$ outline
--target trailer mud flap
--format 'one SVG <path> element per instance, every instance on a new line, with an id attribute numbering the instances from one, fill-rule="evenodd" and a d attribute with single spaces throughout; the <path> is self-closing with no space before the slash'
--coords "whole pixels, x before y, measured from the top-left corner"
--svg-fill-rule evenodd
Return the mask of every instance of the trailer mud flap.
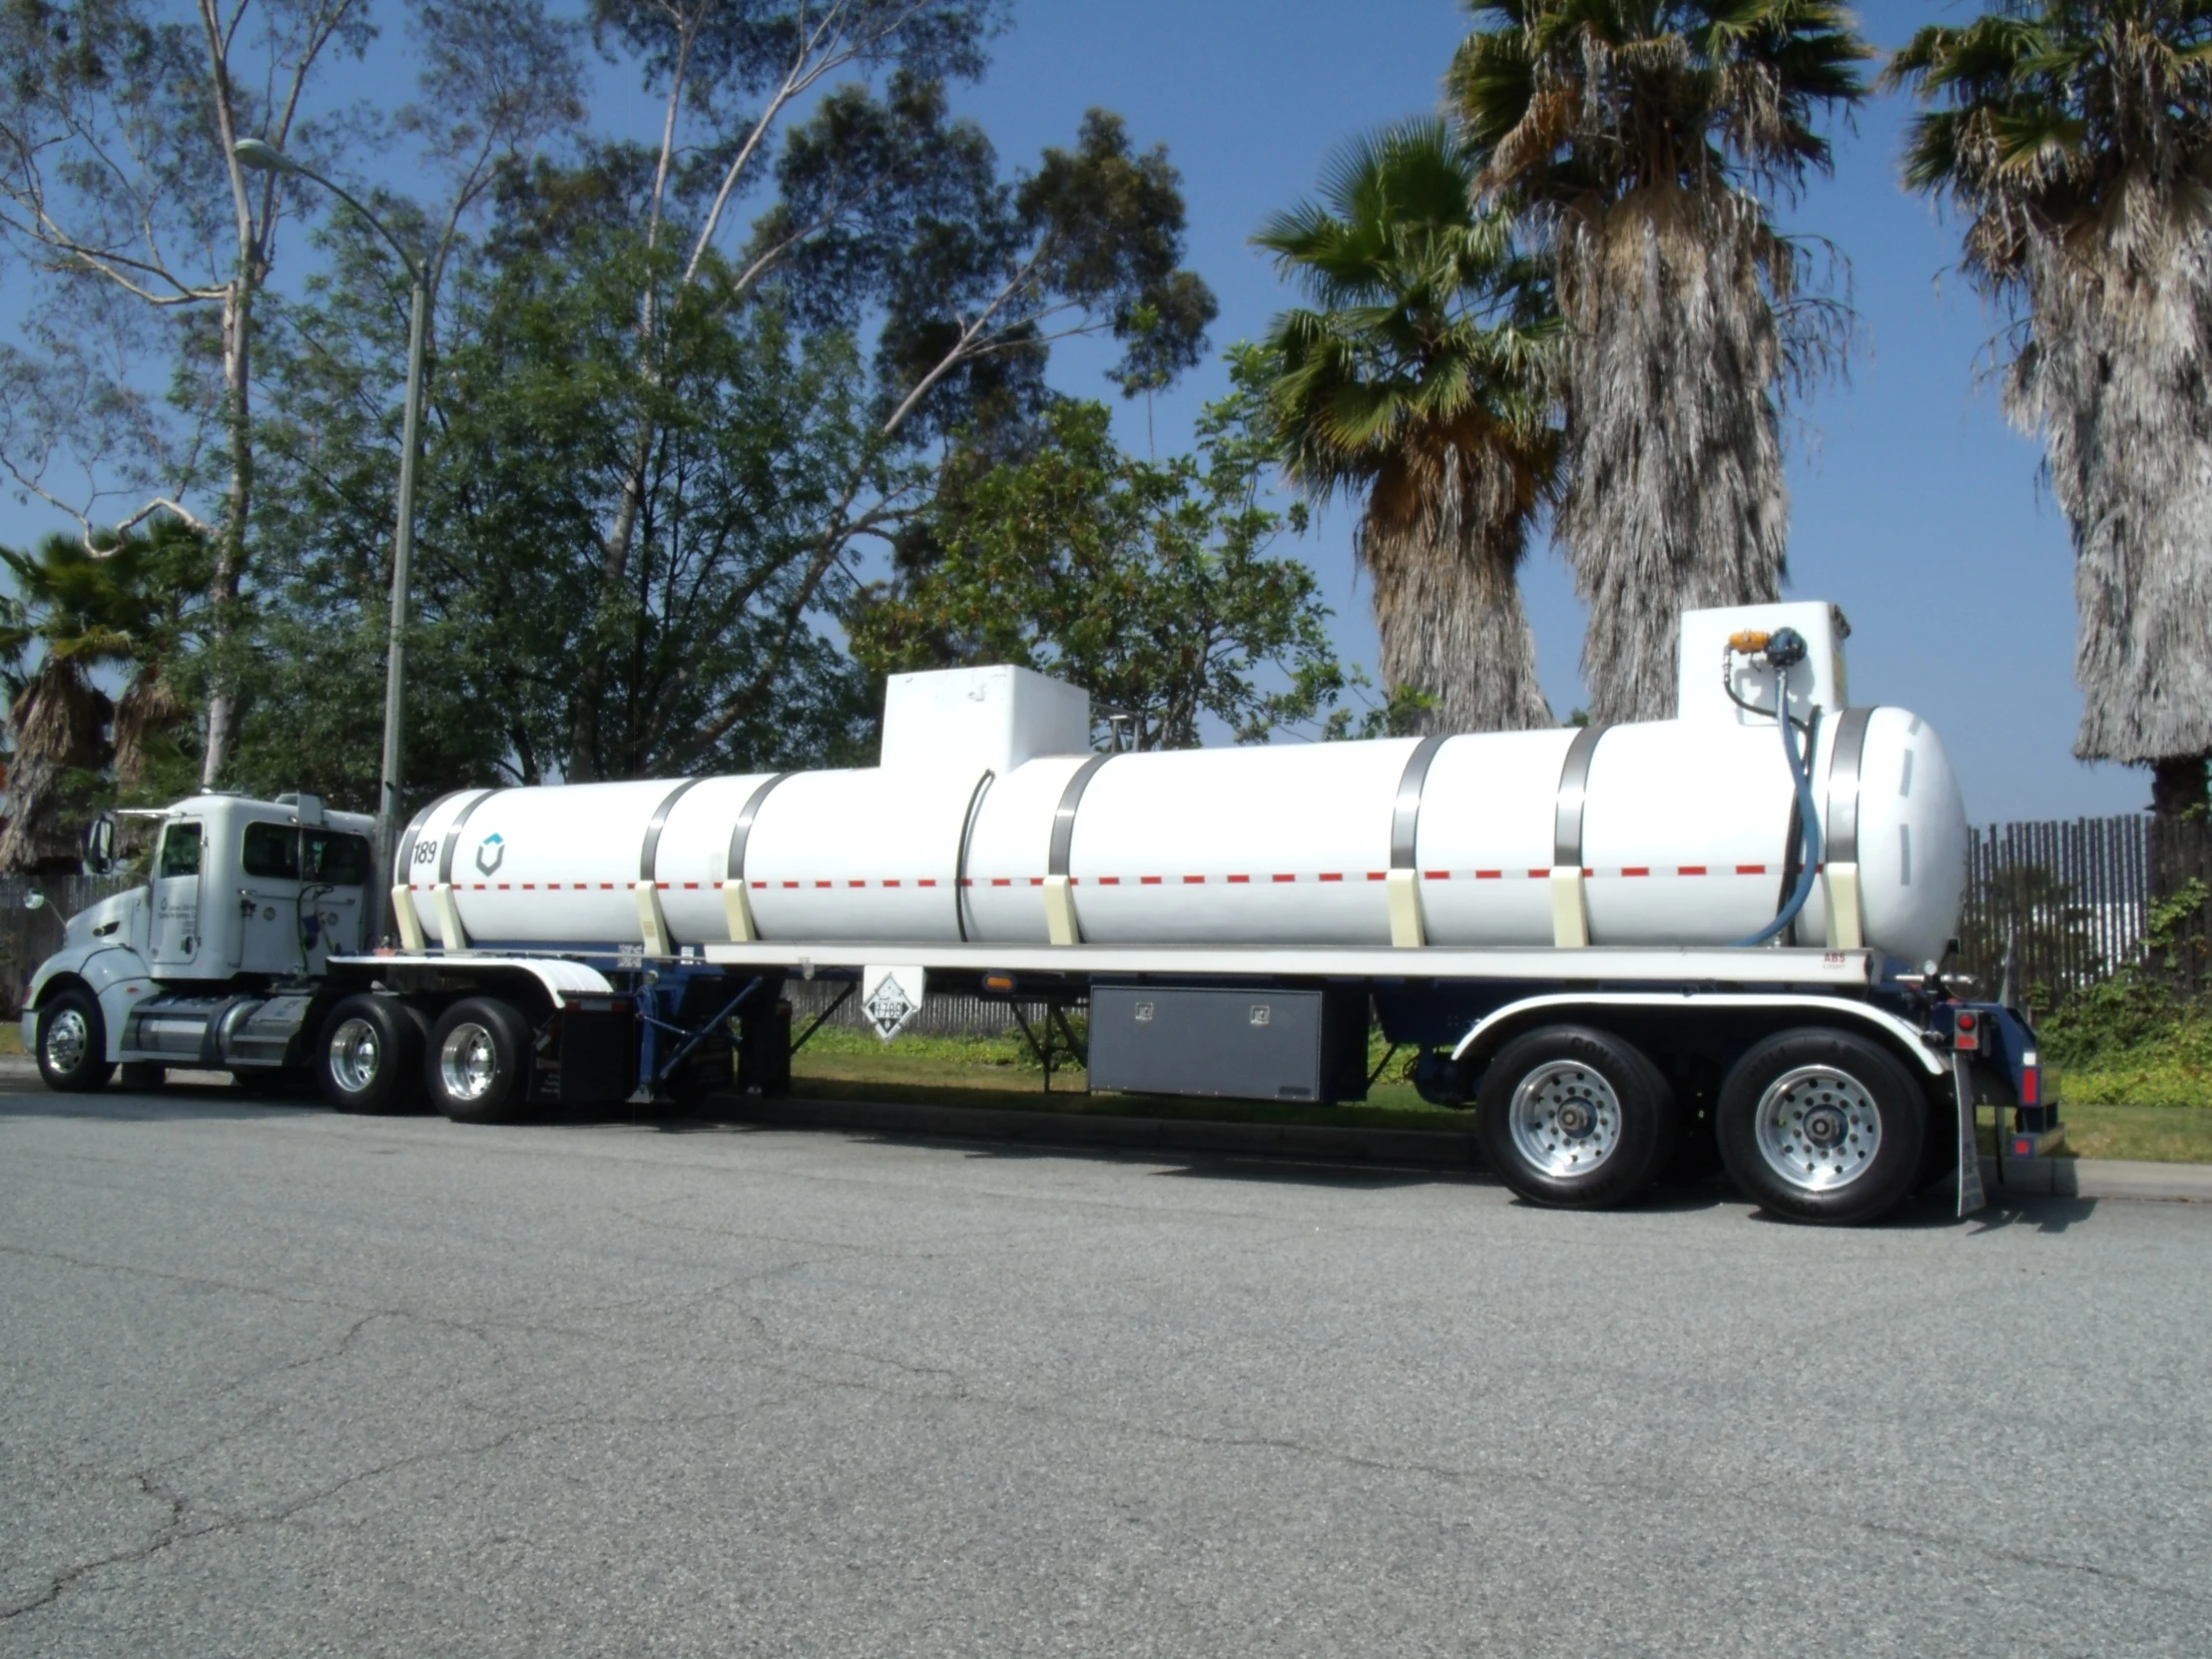
<path id="1" fill-rule="evenodd" d="M 1987 1201 L 1981 1177 L 1974 1092 L 1970 1071 L 1971 1059 L 1966 1053 L 1954 1051 L 1951 1058 L 1956 1108 L 1957 1142 L 1957 1215 L 1961 1220 L 1986 1208 Z"/>

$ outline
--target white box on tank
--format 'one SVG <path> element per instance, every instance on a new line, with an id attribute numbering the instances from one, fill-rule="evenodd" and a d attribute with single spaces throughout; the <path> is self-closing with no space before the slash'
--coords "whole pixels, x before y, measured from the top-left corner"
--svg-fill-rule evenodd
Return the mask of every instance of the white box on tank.
<path id="1" fill-rule="evenodd" d="M 1824 602 L 1778 603 L 1684 611 L 1681 617 L 1678 664 L 1678 718 L 1685 720 L 1729 719 L 1741 724 L 1763 719 L 1740 708 L 1728 695 L 1728 685 L 1771 718 L 1774 704 L 1774 674 L 1764 663 L 1745 656 L 1729 658 L 1729 683 L 1723 681 L 1724 652 L 1731 636 L 1747 630 L 1771 634 L 1787 627 L 1803 635 L 1809 649 L 1806 661 L 1790 670 L 1791 711 L 1802 721 L 1816 704 L 1831 715 L 1848 706 L 1848 686 L 1843 645 L 1851 630 L 1839 607 Z"/>
<path id="2" fill-rule="evenodd" d="M 1091 748 L 1090 698 L 1086 691 L 1029 670 L 1007 665 L 893 675 L 886 684 L 880 763 L 886 769 L 963 767 L 989 770 L 1002 777 L 1029 760 L 1043 756 L 1087 753 Z"/>

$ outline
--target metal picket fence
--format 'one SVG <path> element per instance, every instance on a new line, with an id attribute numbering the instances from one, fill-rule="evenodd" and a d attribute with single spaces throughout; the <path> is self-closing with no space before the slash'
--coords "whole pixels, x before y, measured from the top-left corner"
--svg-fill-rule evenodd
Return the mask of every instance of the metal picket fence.
<path id="1" fill-rule="evenodd" d="M 2207 905 L 2181 900 L 2168 907 L 2164 940 L 2153 946 L 2154 894 L 2186 895 L 2191 881 L 2212 882 L 2212 834 L 2202 823 L 2161 826 L 2146 814 L 2121 817 L 1993 826 L 1971 831 L 1960 933 L 1960 968 L 1992 991 L 2001 977 L 2006 949 L 2013 949 L 2017 987 L 2044 1007 L 2106 978 L 2129 962 L 2146 961 L 2190 994 L 2210 989 Z"/>

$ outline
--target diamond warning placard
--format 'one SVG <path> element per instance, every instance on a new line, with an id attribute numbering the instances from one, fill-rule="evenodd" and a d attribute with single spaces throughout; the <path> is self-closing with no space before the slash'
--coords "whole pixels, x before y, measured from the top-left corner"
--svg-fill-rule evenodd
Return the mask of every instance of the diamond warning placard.
<path id="1" fill-rule="evenodd" d="M 918 965 L 868 966 L 863 971 L 861 994 L 862 1010 L 880 1038 L 887 1042 L 903 1030 L 920 1008 L 925 982 L 924 969 Z"/>

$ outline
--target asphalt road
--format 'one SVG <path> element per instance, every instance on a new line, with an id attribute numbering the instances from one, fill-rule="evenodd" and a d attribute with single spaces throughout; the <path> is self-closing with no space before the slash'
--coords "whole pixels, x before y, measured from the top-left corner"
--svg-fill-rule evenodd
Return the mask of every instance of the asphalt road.
<path id="1" fill-rule="evenodd" d="M 2056 1199 L 1959 1225 L 1932 1206 L 1877 1230 L 1841 1234 L 1774 1225 L 1712 1194 L 1609 1217 L 1535 1212 L 1481 1180 L 604 1122 L 489 1130 L 259 1106 L 222 1092 L 70 1101 L 30 1088 L 0 1107 L 0 1654 L 1226 1654 L 2206 1652 L 2212 1626 L 2212 1209 Z"/>

